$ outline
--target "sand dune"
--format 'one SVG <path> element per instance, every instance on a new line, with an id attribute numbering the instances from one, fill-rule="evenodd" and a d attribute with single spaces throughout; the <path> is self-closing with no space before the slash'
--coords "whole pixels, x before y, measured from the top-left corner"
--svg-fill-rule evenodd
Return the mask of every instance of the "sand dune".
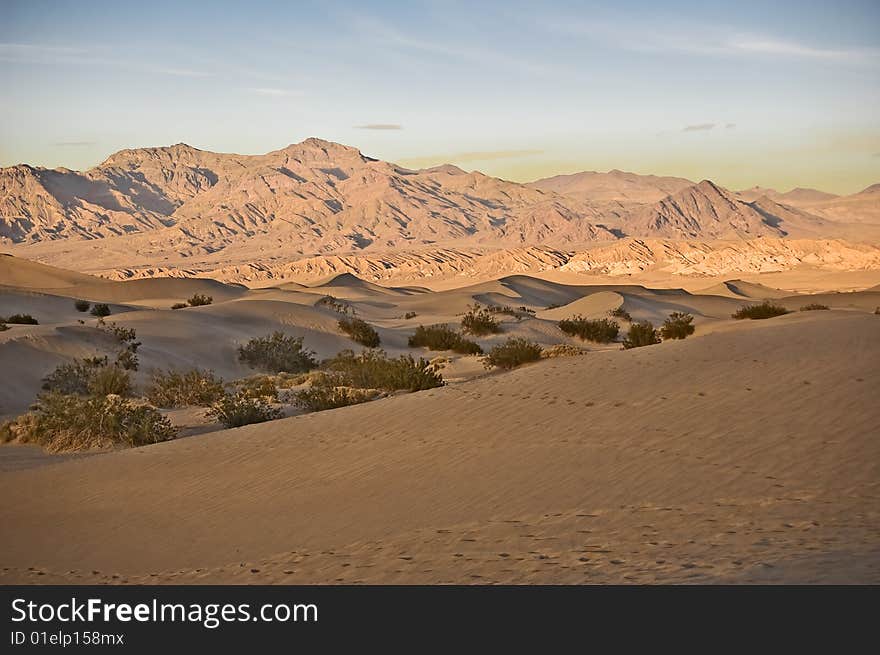
<path id="1" fill-rule="evenodd" d="M 550 360 L 514 371 L 412 395 L 2 475 L 0 521 L 16 530 L 1 546 L 4 582 L 425 582 L 880 582 L 880 445 L 876 437 L 880 344 L 877 317 L 861 311 L 801 312 L 768 321 L 730 323 L 726 330 L 648 348 Z"/>

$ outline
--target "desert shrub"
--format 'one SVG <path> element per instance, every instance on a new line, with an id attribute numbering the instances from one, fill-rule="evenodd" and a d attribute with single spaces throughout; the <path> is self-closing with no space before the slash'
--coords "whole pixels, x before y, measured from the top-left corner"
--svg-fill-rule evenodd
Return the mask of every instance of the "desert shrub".
<path id="1" fill-rule="evenodd" d="M 278 419 L 283 415 L 281 410 L 272 406 L 262 398 L 252 398 L 239 393 L 226 394 L 212 406 L 207 415 L 217 420 L 227 428 L 231 428 Z"/>
<path id="2" fill-rule="evenodd" d="M 34 443 L 40 445 L 50 452 L 66 452 L 96 448 L 112 448 L 120 445 L 137 446 L 160 442 L 175 438 L 176 432 L 170 421 L 154 408 L 146 405 L 137 405 L 116 395 L 83 397 L 52 392 L 40 396 L 31 411 L 9 423 L 3 429 L 8 439 L 21 443 Z"/>
<path id="3" fill-rule="evenodd" d="M 732 314 L 732 318 L 740 320 L 745 319 L 766 319 L 790 313 L 787 309 L 779 305 L 774 304 L 769 301 L 765 301 L 757 305 L 750 305 L 741 307 L 738 311 Z"/>
<path id="4" fill-rule="evenodd" d="M 107 357 L 96 357 L 92 358 L 78 359 L 59 365 L 54 371 L 42 380 L 42 390 L 54 392 L 65 395 L 85 395 L 90 393 L 90 387 L 97 371 L 108 365 Z"/>
<path id="5" fill-rule="evenodd" d="M 477 336 L 482 336 L 500 333 L 502 329 L 490 311 L 475 304 L 464 315 L 461 321 L 462 330 L 467 333 Z"/>
<path id="6" fill-rule="evenodd" d="M 678 312 L 674 312 L 665 320 L 660 332 L 663 339 L 684 339 L 695 332 L 695 326 L 691 324 L 694 318 L 691 314 Z"/>
<path id="7" fill-rule="evenodd" d="M 325 295 L 316 302 L 316 306 L 322 307 L 326 307 L 336 312 L 344 314 L 353 314 L 355 313 L 352 307 L 345 301 L 340 300 L 331 295 Z"/>
<path id="8" fill-rule="evenodd" d="M 493 347 L 484 359 L 484 364 L 487 368 L 496 367 L 506 369 L 511 369 L 526 363 L 541 359 L 542 349 L 539 345 L 523 338 L 510 338 L 505 342 Z"/>
<path id="9" fill-rule="evenodd" d="M 191 307 L 204 306 L 212 304 L 214 298 L 204 294 L 196 293 L 187 300 L 187 304 Z"/>
<path id="10" fill-rule="evenodd" d="M 353 340 L 357 343 L 369 348 L 374 348 L 380 345 L 381 340 L 376 330 L 370 325 L 361 319 L 353 317 L 339 319 L 338 324 L 339 329 L 345 333 Z"/>
<path id="11" fill-rule="evenodd" d="M 817 303 L 811 303 L 800 308 L 800 311 L 807 311 L 826 310 L 830 310 L 829 306 Z"/>
<path id="12" fill-rule="evenodd" d="M 425 347 L 433 351 L 442 351 L 449 350 L 460 353 L 470 355 L 482 354 L 482 348 L 476 343 L 463 337 L 457 332 L 451 329 L 446 324 L 440 324 L 425 327 L 421 325 L 417 328 L 415 333 L 409 338 L 408 343 L 409 347 Z"/>
<path id="13" fill-rule="evenodd" d="M 76 310 L 80 312 L 85 312 L 89 310 L 91 306 L 90 302 L 83 300 L 75 300 L 74 305 Z"/>
<path id="14" fill-rule="evenodd" d="M 10 324 L 37 325 L 39 324 L 38 320 L 29 314 L 14 314 L 5 319 L 3 322 Z"/>
<path id="15" fill-rule="evenodd" d="M 294 403 L 299 407 L 308 411 L 320 411 L 348 406 L 370 401 L 377 397 L 378 393 L 376 390 L 333 386 L 328 384 L 311 386 L 294 394 Z"/>
<path id="16" fill-rule="evenodd" d="M 146 391 L 146 397 L 153 405 L 163 408 L 171 408 L 193 405 L 209 407 L 224 397 L 225 391 L 222 379 L 216 377 L 212 371 L 205 371 L 194 369 L 183 373 L 175 371 L 158 371 L 153 373 L 150 383 Z"/>
<path id="17" fill-rule="evenodd" d="M 408 320 L 416 317 L 417 313 L 413 311 L 409 311 L 411 312 L 406 312 L 404 316 L 404 319 Z"/>
<path id="18" fill-rule="evenodd" d="M 237 392 L 247 398 L 262 398 L 274 401 L 278 401 L 278 384 L 272 376 L 263 375 L 260 375 L 235 381 L 231 384 Z"/>
<path id="19" fill-rule="evenodd" d="M 239 359 L 250 367 L 272 373 L 284 372 L 293 373 L 305 372 L 317 366 L 313 352 L 303 349 L 303 337 L 292 337 L 277 331 L 265 337 L 251 339 L 247 344 L 239 347 Z"/>
<path id="20" fill-rule="evenodd" d="M 644 321 L 640 322 L 632 323 L 629 329 L 627 337 L 623 342 L 624 349 L 628 349 L 652 345 L 660 343 L 660 337 L 658 332 L 650 321 Z"/>
<path id="21" fill-rule="evenodd" d="M 176 310 L 186 308 L 189 306 L 187 303 L 176 303 L 171 306 L 171 310 Z"/>
<path id="22" fill-rule="evenodd" d="M 579 356 L 585 354 L 585 350 L 569 344 L 557 344 L 548 348 L 544 348 L 541 354 L 542 358 L 552 358 L 574 356 Z"/>
<path id="23" fill-rule="evenodd" d="M 416 391 L 442 386 L 444 382 L 435 365 L 422 358 L 416 359 L 409 355 L 403 355 L 397 358 L 390 358 L 381 350 L 367 350 L 356 354 L 350 350 L 344 350 L 334 357 L 323 362 L 322 369 L 330 374 L 327 383 L 331 383 L 335 386 L 343 386 L 367 389 L 400 390 Z"/>
<path id="24" fill-rule="evenodd" d="M 623 307 L 619 307 L 610 311 L 609 314 L 610 316 L 624 320 L 628 322 L 632 322 L 632 317 Z"/>
<path id="25" fill-rule="evenodd" d="M 142 342 L 136 341 L 136 331 L 132 328 L 127 328 L 119 326 L 114 323 L 105 323 L 101 320 L 97 328 L 110 334 L 115 337 L 124 348 L 116 356 L 116 364 L 126 370 L 137 370 L 139 365 L 139 361 L 136 353 Z"/>
<path id="26" fill-rule="evenodd" d="M 96 303 L 92 308 L 90 313 L 94 316 L 101 318 L 111 315 L 111 311 L 108 304 L 102 303 Z"/>
<path id="27" fill-rule="evenodd" d="M 558 326 L 563 332 L 571 336 L 576 336 L 582 339 L 600 343 L 607 343 L 613 341 L 618 336 L 619 330 L 619 324 L 609 319 L 597 319 L 593 320 L 587 319 L 580 315 L 577 315 L 571 318 L 559 321 Z"/>
<path id="28" fill-rule="evenodd" d="M 114 364 L 107 366 L 103 366 L 95 369 L 88 385 L 88 393 L 94 396 L 104 396 L 115 395 L 127 397 L 132 395 L 132 383 L 128 372 L 120 366 Z"/>

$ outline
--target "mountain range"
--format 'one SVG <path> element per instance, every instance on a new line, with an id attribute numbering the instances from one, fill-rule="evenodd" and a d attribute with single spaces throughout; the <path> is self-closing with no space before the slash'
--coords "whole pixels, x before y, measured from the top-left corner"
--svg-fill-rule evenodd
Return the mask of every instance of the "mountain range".
<path id="1" fill-rule="evenodd" d="M 194 273 L 230 267 L 275 267 L 312 257 L 370 255 L 401 251 L 465 252 L 481 254 L 494 250 L 538 247 L 571 251 L 621 239 L 724 240 L 845 238 L 870 241 L 880 236 L 880 188 L 877 184 L 860 193 L 842 197 L 804 188 L 782 193 L 760 187 L 734 193 L 711 182 L 613 171 L 557 176 L 522 185 L 449 165 L 413 170 L 366 156 L 355 148 L 314 138 L 260 156 L 212 153 L 183 144 L 119 151 L 90 170 L 48 169 L 23 164 L 0 169 L 0 244 L 33 253 L 34 258 L 83 270 L 116 272 L 123 275 L 168 274 L 184 270 Z"/>

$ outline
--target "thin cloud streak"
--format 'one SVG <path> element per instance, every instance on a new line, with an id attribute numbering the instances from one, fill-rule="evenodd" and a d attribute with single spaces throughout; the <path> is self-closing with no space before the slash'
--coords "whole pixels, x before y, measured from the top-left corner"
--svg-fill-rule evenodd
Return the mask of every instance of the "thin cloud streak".
<path id="1" fill-rule="evenodd" d="M 683 132 L 706 131 L 713 130 L 717 124 L 713 123 L 705 123 L 703 124 L 698 124 L 685 126 L 682 130 Z"/>

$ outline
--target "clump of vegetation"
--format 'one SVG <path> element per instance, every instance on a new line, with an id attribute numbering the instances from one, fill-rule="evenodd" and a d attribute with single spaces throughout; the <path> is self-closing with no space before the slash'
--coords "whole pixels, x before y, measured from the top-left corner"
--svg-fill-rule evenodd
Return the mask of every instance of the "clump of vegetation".
<path id="1" fill-rule="evenodd" d="M 187 304 L 191 307 L 204 306 L 212 304 L 214 298 L 204 294 L 196 293 L 187 300 Z"/>
<path id="2" fill-rule="evenodd" d="M 632 322 L 632 317 L 622 306 L 608 312 L 610 316 L 624 320 L 628 322 Z"/>
<path id="3" fill-rule="evenodd" d="M 325 295 L 317 301 L 315 305 L 319 307 L 326 307 L 338 313 L 349 315 L 349 314 L 353 315 L 355 313 L 353 308 L 346 301 L 340 300 L 331 295 Z"/>
<path id="4" fill-rule="evenodd" d="M 90 312 L 94 317 L 103 318 L 110 315 L 111 311 L 108 304 L 104 303 L 96 303 L 92 308 Z"/>
<path id="5" fill-rule="evenodd" d="M 404 319 L 408 320 L 416 317 L 417 313 L 413 311 L 405 312 Z"/>
<path id="6" fill-rule="evenodd" d="M 90 395 L 97 396 L 102 396 L 115 395 L 123 397 L 128 397 L 132 395 L 133 389 L 129 373 L 119 365 L 114 364 L 96 368 L 89 382 L 87 391 Z"/>
<path id="7" fill-rule="evenodd" d="M 123 347 L 116 357 L 116 364 L 127 370 L 138 370 L 139 362 L 136 352 L 142 343 L 136 340 L 136 331 L 132 328 L 127 328 L 119 326 L 114 323 L 105 323 L 100 319 L 98 328 L 114 336 Z"/>
<path id="8" fill-rule="evenodd" d="M 80 312 L 85 312 L 89 310 L 91 306 L 90 302 L 83 300 L 75 300 L 74 305 L 76 310 Z"/>
<path id="9" fill-rule="evenodd" d="M 286 372 L 291 373 L 299 373 L 308 371 L 316 367 L 317 363 L 314 357 L 314 353 L 303 348 L 303 338 L 288 336 L 278 330 L 265 337 L 251 339 L 247 344 L 239 347 L 239 359 L 250 367 L 272 373 Z"/>
<path id="10" fill-rule="evenodd" d="M 690 314 L 678 312 L 673 312 L 665 321 L 660 330 L 661 335 L 663 339 L 684 339 L 688 336 L 694 333 L 696 327 L 692 324 L 694 317 Z"/>
<path id="11" fill-rule="evenodd" d="M 53 372 L 44 378 L 42 386 L 43 390 L 65 395 L 83 395 L 96 394 L 101 395 L 114 394 L 122 396 L 127 396 L 131 394 L 132 388 L 128 373 L 118 365 L 108 363 L 107 356 L 81 359 L 59 365 Z"/>
<path id="12" fill-rule="evenodd" d="M 619 332 L 619 324 L 609 319 L 597 319 L 593 320 L 587 319 L 580 315 L 577 315 L 571 318 L 559 321 L 558 326 L 563 332 L 571 336 L 576 336 L 582 339 L 600 343 L 607 343 L 616 339 Z"/>
<path id="13" fill-rule="evenodd" d="M 493 316 L 492 312 L 485 308 L 481 308 L 478 304 L 474 304 L 464 316 L 461 321 L 462 330 L 467 333 L 477 336 L 482 336 L 501 333 L 502 329 L 497 321 Z"/>
<path id="14" fill-rule="evenodd" d="M 374 348 L 379 346 L 381 341 L 378 332 L 370 325 L 361 319 L 353 317 L 339 319 L 338 324 L 339 329 L 345 333 L 353 340 L 357 343 L 369 348 Z"/>
<path id="15" fill-rule="evenodd" d="M 238 393 L 248 398 L 262 398 L 271 401 L 278 401 L 278 384 L 273 376 L 263 375 L 258 375 L 236 381 L 230 384 Z"/>
<path id="16" fill-rule="evenodd" d="M 0 440 L 38 444 L 51 453 L 66 452 L 99 448 L 113 448 L 121 445 L 134 447 L 169 440 L 176 437 L 176 431 L 169 420 L 154 408 L 147 405 L 137 405 L 117 395 L 83 397 L 52 392 L 40 396 L 30 412 L 0 426 Z"/>
<path id="17" fill-rule="evenodd" d="M 745 319 L 754 319 L 752 320 L 766 319 L 791 313 L 786 308 L 768 301 L 765 301 L 760 304 L 744 306 L 732 315 L 732 318 L 740 320 Z"/>
<path id="18" fill-rule="evenodd" d="M 8 330 L 9 328 L 3 320 L 0 320 L 0 332 Z"/>
<path id="19" fill-rule="evenodd" d="M 544 348 L 541 354 L 542 358 L 552 358 L 574 356 L 579 356 L 585 354 L 586 351 L 570 344 L 557 344 L 548 348 Z"/>
<path id="20" fill-rule="evenodd" d="M 0 319 L 0 322 L 11 324 L 32 325 L 39 325 L 39 321 L 29 314 L 14 314 L 5 319 Z"/>
<path id="21" fill-rule="evenodd" d="M 661 342 L 660 336 L 658 332 L 650 321 L 643 321 L 632 323 L 627 334 L 627 338 L 623 342 L 624 349 L 629 349 L 657 344 Z"/>
<path id="22" fill-rule="evenodd" d="M 335 386 L 343 386 L 364 389 L 370 389 L 418 391 L 442 386 L 444 382 L 435 365 L 422 358 L 416 359 L 409 355 L 403 355 L 397 358 L 390 358 L 381 350 L 366 350 L 356 354 L 350 350 L 344 350 L 332 358 L 322 362 L 322 370 L 328 374 L 327 383 L 331 383 Z"/>
<path id="23" fill-rule="evenodd" d="M 146 397 L 154 405 L 161 408 L 171 408 L 188 406 L 192 405 L 209 407 L 223 398 L 225 394 L 224 384 L 222 380 L 214 375 L 213 371 L 205 371 L 194 369 L 183 373 L 176 371 L 157 371 L 153 373 L 150 384 L 146 391 Z"/>
<path id="24" fill-rule="evenodd" d="M 524 338 L 510 338 L 505 342 L 493 347 L 484 359 L 484 364 L 487 368 L 496 367 L 506 369 L 513 369 L 523 364 L 541 359 L 542 355 L 542 349 L 539 345 Z"/>
<path id="25" fill-rule="evenodd" d="M 294 396 L 294 403 L 302 409 L 309 411 L 323 411 L 367 402 L 376 398 L 380 394 L 377 390 L 335 386 L 331 384 L 318 384 L 298 392 Z"/>
<path id="26" fill-rule="evenodd" d="M 171 310 L 176 310 L 186 308 L 190 306 L 185 303 L 176 303 L 171 306 Z"/>
<path id="27" fill-rule="evenodd" d="M 815 303 L 811 303 L 800 308 L 800 311 L 807 311 L 826 310 L 830 310 L 829 306 L 823 304 Z"/>
<path id="28" fill-rule="evenodd" d="M 212 406 L 207 415 L 217 420 L 227 428 L 231 428 L 278 419 L 283 416 L 281 410 L 270 405 L 265 399 L 249 397 L 240 393 L 224 394 L 222 398 Z"/>
<path id="29" fill-rule="evenodd" d="M 464 338 L 457 332 L 444 324 L 428 326 L 419 326 L 414 334 L 409 339 L 407 344 L 411 347 L 425 347 L 433 351 L 444 351 L 448 350 L 463 354 L 470 355 L 482 354 L 482 348 L 475 342 Z"/>

